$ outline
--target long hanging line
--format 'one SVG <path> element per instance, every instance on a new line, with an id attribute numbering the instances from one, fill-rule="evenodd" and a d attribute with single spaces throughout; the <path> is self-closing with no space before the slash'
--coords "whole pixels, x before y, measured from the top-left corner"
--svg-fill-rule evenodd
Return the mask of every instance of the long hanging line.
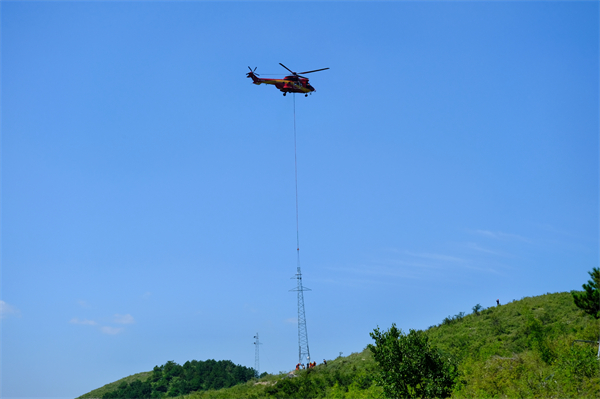
<path id="1" fill-rule="evenodd" d="M 298 200 L 298 189 L 297 166 L 297 159 L 296 136 L 296 124 L 295 101 L 295 92 L 293 95 L 293 104 L 294 112 L 293 110 L 294 118 L 294 146 L 295 168 L 295 181 L 296 203 L 296 215 L 297 237 L 297 263 L 298 268 L 300 267 L 299 246 L 299 233 Z"/>

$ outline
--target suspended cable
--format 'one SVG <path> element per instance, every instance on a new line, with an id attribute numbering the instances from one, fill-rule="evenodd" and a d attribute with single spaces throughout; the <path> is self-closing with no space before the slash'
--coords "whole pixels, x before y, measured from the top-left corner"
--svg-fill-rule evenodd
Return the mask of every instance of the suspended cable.
<path id="1" fill-rule="evenodd" d="M 296 216 L 297 238 L 297 249 L 298 267 L 300 266 L 299 249 L 299 218 L 298 213 L 299 215 L 298 206 L 298 188 L 297 165 L 297 157 L 296 134 L 296 123 L 295 100 L 295 93 L 293 93 L 293 105 L 294 111 L 293 109 L 294 121 L 294 150 L 295 172 L 295 190 L 296 198 L 295 196 L 296 206 Z"/>

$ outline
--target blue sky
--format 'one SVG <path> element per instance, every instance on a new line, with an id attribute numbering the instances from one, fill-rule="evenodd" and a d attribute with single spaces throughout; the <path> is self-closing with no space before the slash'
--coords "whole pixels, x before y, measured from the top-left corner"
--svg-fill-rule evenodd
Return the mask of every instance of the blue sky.
<path id="1" fill-rule="evenodd" d="M 364 349 L 374 327 L 426 328 L 479 303 L 486 307 L 528 296 L 579 289 L 598 262 L 599 7 L 597 2 L 224 2 L 2 2 L 1 9 L 2 324 L 2 397 L 74 397 L 122 377 L 171 361 L 223 359 L 254 367 L 253 334 L 261 335 L 261 371 L 291 370 L 297 362 L 296 296 L 288 290 L 294 287 L 296 233 L 294 192 L 293 99 L 270 86 L 254 86 L 245 76 L 248 65 L 265 75 L 283 73 L 279 61 L 296 71 L 331 68 L 308 76 L 317 92 L 307 98 L 296 96 L 301 263 L 305 285 L 313 290 L 305 295 L 310 355 L 319 361 Z"/>

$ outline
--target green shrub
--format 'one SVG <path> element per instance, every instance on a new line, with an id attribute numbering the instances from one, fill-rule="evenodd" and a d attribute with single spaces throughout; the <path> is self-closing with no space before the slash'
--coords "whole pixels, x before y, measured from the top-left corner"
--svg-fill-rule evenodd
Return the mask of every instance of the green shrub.
<path id="1" fill-rule="evenodd" d="M 411 330 L 407 336 L 393 324 L 387 332 L 381 332 L 378 327 L 370 335 L 375 341 L 375 345 L 368 346 L 380 368 L 376 381 L 383 389 L 386 398 L 420 398 L 425 397 L 429 398 L 449 396 L 458 376 L 456 364 L 449 358 L 444 356 L 435 348 L 430 345 L 427 335 L 420 331 Z"/>

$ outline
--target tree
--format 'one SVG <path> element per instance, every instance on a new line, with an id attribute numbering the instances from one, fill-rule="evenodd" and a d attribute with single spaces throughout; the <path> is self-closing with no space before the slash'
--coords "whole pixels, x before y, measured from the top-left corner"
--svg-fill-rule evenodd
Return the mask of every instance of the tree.
<path id="1" fill-rule="evenodd" d="M 427 335 L 420 331 L 411 330 L 407 336 L 393 324 L 388 332 L 381 332 L 378 327 L 370 335 L 375 341 L 375 345 L 369 344 L 368 346 L 380 367 L 380 371 L 376 379 L 377 384 L 383 387 L 384 395 L 388 398 L 420 398 L 449 397 L 458 376 L 457 365 L 449 358 L 445 357 L 436 349 L 429 344 Z"/>
<path id="2" fill-rule="evenodd" d="M 213 360 L 201 361 L 192 360 L 187 362 L 182 366 L 171 360 L 161 366 L 155 366 L 151 375 L 144 383 L 137 380 L 129 384 L 123 382 L 116 390 L 106 393 L 102 398 L 164 398 L 184 395 L 194 391 L 211 389 L 218 389 L 235 385 L 250 380 L 254 374 L 254 369 L 234 364 L 230 361 L 218 361 Z"/>
<path id="3" fill-rule="evenodd" d="M 587 284 L 583 284 L 584 291 L 571 291 L 576 306 L 583 310 L 583 311 L 596 319 L 600 319 L 600 268 L 594 267 L 588 274 L 592 277 Z"/>

